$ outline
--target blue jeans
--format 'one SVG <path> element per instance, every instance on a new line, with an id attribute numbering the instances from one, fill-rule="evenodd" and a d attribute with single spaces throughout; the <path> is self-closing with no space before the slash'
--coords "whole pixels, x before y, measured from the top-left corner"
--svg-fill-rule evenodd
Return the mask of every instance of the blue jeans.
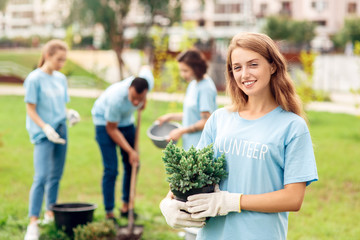
<path id="1" fill-rule="evenodd" d="M 106 131 L 106 126 L 95 126 L 96 136 L 96 140 L 99 146 L 101 151 L 104 170 L 102 181 L 102 191 L 104 200 L 105 210 L 108 213 L 112 212 L 114 208 L 115 196 L 115 184 L 118 173 L 118 161 L 116 149 L 117 145 L 111 138 Z M 122 157 L 123 167 L 124 175 L 123 173 L 122 192 L 122 198 L 123 202 L 128 203 L 129 201 L 130 186 L 131 172 L 131 166 L 129 163 L 128 156 L 127 152 L 120 148 L 120 150 Z M 135 137 L 135 129 L 134 124 L 126 127 L 120 127 L 118 128 L 132 148 L 134 147 Z"/>
<path id="2" fill-rule="evenodd" d="M 49 210 L 50 205 L 56 203 L 60 179 L 61 179 L 65 162 L 67 148 L 67 144 L 63 145 L 50 142 L 46 137 L 42 141 L 34 145 L 34 174 L 33 183 L 30 192 L 29 213 L 29 217 L 39 217 L 41 211 L 44 194 L 45 193 L 46 210 Z M 67 140 L 67 129 L 66 124 L 64 121 L 55 129 L 62 139 Z"/>

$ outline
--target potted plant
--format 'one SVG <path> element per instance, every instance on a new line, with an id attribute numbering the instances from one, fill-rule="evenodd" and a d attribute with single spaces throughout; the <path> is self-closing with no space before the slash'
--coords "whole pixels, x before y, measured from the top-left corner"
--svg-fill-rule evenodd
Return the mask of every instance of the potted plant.
<path id="1" fill-rule="evenodd" d="M 198 151 L 195 147 L 191 147 L 187 152 L 183 148 L 175 145 L 170 141 L 163 152 L 164 156 L 162 157 L 166 170 L 166 174 L 168 174 L 167 180 L 170 184 L 170 188 L 176 199 L 182 201 L 186 201 L 188 196 L 200 193 L 214 192 L 214 186 L 227 176 L 225 155 L 223 154 L 218 159 L 214 158 L 214 154 L 212 144 Z"/>

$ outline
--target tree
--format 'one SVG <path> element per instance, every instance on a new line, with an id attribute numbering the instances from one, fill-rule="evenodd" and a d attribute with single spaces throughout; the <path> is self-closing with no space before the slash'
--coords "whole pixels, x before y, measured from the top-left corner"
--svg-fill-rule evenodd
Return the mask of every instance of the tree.
<path id="1" fill-rule="evenodd" d="M 276 40 L 287 40 L 292 43 L 299 45 L 308 45 L 310 41 L 314 38 L 315 34 L 315 24 L 306 20 L 302 21 L 293 20 L 286 17 L 282 17 L 272 16 L 268 17 L 265 25 L 263 31 L 273 39 Z"/>
<path id="2" fill-rule="evenodd" d="M 122 54 L 124 47 L 125 40 L 124 42 L 125 19 L 129 11 L 131 0 L 74 0 L 70 20 L 72 21 L 76 21 L 82 24 L 82 25 L 89 26 L 89 24 L 100 23 L 104 28 L 107 39 L 110 43 L 111 48 L 115 51 L 119 65 L 120 77 L 122 80 L 124 76 L 123 71 L 124 67 L 124 63 L 122 58 Z"/>
<path id="3" fill-rule="evenodd" d="M 111 48 L 115 51 L 119 64 L 121 80 L 123 78 L 124 62 L 122 58 L 122 54 L 124 47 L 125 40 L 124 37 L 124 30 L 126 29 L 125 20 L 130 8 L 131 0 L 74 0 L 73 7 L 70 19 L 71 22 L 76 21 L 86 26 L 91 26 L 97 23 L 101 24 L 103 27 Z M 175 14 L 175 12 L 179 12 L 180 4 L 179 0 L 172 1 L 170 0 L 139 0 L 139 3 L 144 5 L 146 11 L 145 15 L 149 16 L 149 20 L 144 23 L 143 28 L 139 32 L 142 38 L 148 39 L 148 34 L 149 30 L 154 23 L 155 16 L 158 15 L 171 19 L 179 19 L 179 13 Z"/>
<path id="4" fill-rule="evenodd" d="M 290 31 L 289 29 L 290 35 L 288 39 L 295 44 L 304 45 L 307 47 L 309 46 L 310 42 L 315 36 L 315 23 L 307 21 L 290 21 L 289 25 L 291 30 Z"/>
<path id="5" fill-rule="evenodd" d="M 8 0 L 1 0 L 0 3 L 0 11 L 6 10 L 5 9 L 7 5 Z"/>
<path id="6" fill-rule="evenodd" d="M 263 31 L 270 37 L 275 40 L 279 40 L 286 39 L 289 37 L 290 33 L 289 23 L 289 19 L 288 18 L 273 16 L 271 16 L 266 19 L 266 23 L 264 27 L 263 26 Z"/>
<path id="7" fill-rule="evenodd" d="M 332 40 L 333 40 L 336 47 L 338 47 L 343 48 L 347 42 L 351 41 L 353 44 L 357 41 L 360 41 L 360 18 L 350 18 L 346 19 L 343 27 L 338 33 L 333 36 Z"/>

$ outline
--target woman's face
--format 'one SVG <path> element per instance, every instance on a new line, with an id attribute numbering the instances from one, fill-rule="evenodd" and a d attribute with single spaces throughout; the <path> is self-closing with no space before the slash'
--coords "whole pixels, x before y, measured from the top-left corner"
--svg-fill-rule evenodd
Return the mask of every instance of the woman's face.
<path id="1" fill-rule="evenodd" d="M 238 86 L 246 95 L 251 96 L 260 96 L 269 91 L 270 91 L 270 82 L 271 74 L 275 72 L 275 68 L 261 55 L 256 52 L 243 48 L 237 48 L 232 51 L 231 58 L 233 75 L 236 82 Z"/>
<path id="2" fill-rule="evenodd" d="M 54 70 L 59 71 L 64 65 L 66 61 L 66 51 L 64 50 L 57 50 L 54 55 L 50 56 L 48 55 L 46 59 L 45 58 L 46 62 L 51 69 L 52 70 Z"/>
<path id="3" fill-rule="evenodd" d="M 185 79 L 188 82 L 194 79 L 195 79 L 195 75 L 191 67 L 184 63 L 184 62 L 180 62 L 178 63 L 181 77 Z"/>

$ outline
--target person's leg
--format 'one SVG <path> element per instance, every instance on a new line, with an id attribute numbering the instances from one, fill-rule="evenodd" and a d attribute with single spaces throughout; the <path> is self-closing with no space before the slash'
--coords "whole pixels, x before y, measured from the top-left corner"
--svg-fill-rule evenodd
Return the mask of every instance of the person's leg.
<path id="1" fill-rule="evenodd" d="M 29 212 L 30 221 L 32 222 L 36 221 L 39 217 L 41 210 L 45 187 L 47 176 L 48 178 L 49 172 L 51 159 L 52 153 L 53 155 L 54 144 L 46 139 L 43 140 L 43 141 L 34 145 L 34 169 L 35 171 L 33 183 L 30 191 Z"/>
<path id="2" fill-rule="evenodd" d="M 111 139 L 108 135 L 104 126 L 96 126 L 96 139 L 100 148 L 102 156 L 102 162 L 104 167 L 104 171 L 102 181 L 102 191 L 104 200 L 105 210 L 107 214 L 107 217 L 113 217 L 113 213 L 115 198 L 115 186 L 116 178 L 118 174 L 118 162 L 116 149 L 116 145 Z"/>
<path id="3" fill-rule="evenodd" d="M 56 130 L 60 137 L 66 140 L 67 142 L 66 144 L 55 144 L 53 154 L 51 161 L 51 165 L 49 170 L 50 174 L 48 176 L 46 186 L 46 208 L 48 217 L 53 217 L 53 212 L 49 210 L 51 205 L 56 203 L 58 194 L 59 185 L 63 172 L 66 157 L 68 139 L 67 138 L 67 129 L 65 121 L 64 123 L 59 125 L 59 126 Z"/>
<path id="4" fill-rule="evenodd" d="M 128 212 L 128 207 L 130 191 L 131 170 L 131 166 L 129 162 L 129 158 L 127 152 L 120 148 L 121 152 L 123 165 L 123 169 L 124 173 L 123 173 L 122 194 L 122 198 L 123 204 L 121 210 L 122 214 Z M 131 125 L 131 126 L 119 128 L 120 132 L 121 131 L 125 138 L 131 146 L 132 147 L 134 147 L 135 139 L 135 129 L 134 125 Z"/>

